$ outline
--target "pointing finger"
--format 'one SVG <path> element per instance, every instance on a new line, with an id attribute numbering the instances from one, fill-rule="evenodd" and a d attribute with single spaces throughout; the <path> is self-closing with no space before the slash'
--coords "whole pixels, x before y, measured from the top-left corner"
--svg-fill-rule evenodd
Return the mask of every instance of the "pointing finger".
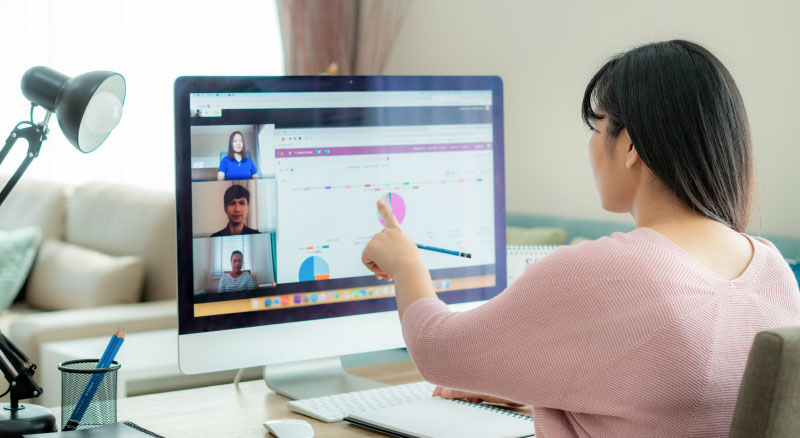
<path id="1" fill-rule="evenodd" d="M 378 208 L 386 228 L 399 228 L 399 224 L 391 209 L 387 203 L 382 199 L 378 199 Z"/>

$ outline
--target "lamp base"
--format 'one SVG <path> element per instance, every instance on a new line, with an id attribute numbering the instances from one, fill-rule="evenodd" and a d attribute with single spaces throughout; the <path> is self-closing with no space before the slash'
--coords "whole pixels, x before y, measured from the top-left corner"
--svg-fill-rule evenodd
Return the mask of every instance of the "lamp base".
<path id="1" fill-rule="evenodd" d="M 24 404 L 20 403 L 18 409 L 12 410 L 9 403 L 0 403 L 0 438 L 20 438 L 25 434 L 52 432 L 57 432 L 56 424 L 56 420 L 52 412 L 48 408 L 33 404 Z"/>

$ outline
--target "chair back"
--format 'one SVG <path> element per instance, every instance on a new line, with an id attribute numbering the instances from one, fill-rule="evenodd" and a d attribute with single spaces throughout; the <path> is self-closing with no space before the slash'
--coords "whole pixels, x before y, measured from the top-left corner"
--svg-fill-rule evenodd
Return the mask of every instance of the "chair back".
<path id="1" fill-rule="evenodd" d="M 734 438 L 769 438 L 800 437 L 800 326 L 773 329 L 760 332 L 755 338 L 747 363 L 735 409 L 729 437 Z"/>

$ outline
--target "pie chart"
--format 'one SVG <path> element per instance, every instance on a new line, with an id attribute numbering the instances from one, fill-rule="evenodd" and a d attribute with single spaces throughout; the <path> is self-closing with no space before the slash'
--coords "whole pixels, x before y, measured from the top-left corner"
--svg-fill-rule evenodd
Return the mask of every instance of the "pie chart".
<path id="1" fill-rule="evenodd" d="M 405 217 L 406 209 L 405 203 L 402 197 L 395 193 L 390 192 L 390 193 L 385 194 L 382 198 L 390 207 L 399 224 L 403 224 L 402 223 Z M 385 226 L 385 224 L 382 217 L 380 217 L 380 212 L 378 212 L 378 217 L 381 224 Z"/>
<path id="2" fill-rule="evenodd" d="M 317 256 L 310 256 L 303 261 L 299 270 L 299 281 L 307 281 L 326 280 L 330 278 L 330 272 L 328 263 L 321 257 Z"/>

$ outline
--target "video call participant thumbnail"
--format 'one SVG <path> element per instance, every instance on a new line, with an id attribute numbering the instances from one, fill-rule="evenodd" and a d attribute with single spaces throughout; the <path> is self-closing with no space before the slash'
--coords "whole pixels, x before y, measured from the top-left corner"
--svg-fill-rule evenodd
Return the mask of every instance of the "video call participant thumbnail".
<path id="1" fill-rule="evenodd" d="M 229 136 L 228 155 L 221 159 L 218 170 L 217 180 L 238 180 L 254 178 L 258 178 L 258 170 L 252 159 L 248 157 L 243 134 L 239 131 L 235 131 Z"/>
<path id="2" fill-rule="evenodd" d="M 245 188 L 239 185 L 233 185 L 226 190 L 224 194 L 224 211 L 228 218 L 228 223 L 226 227 L 219 231 L 211 235 L 211 237 L 216 237 L 246 234 L 259 234 L 258 231 L 250 228 L 245 225 L 245 219 L 249 211 L 250 192 Z"/>
<path id="3" fill-rule="evenodd" d="M 219 280 L 218 288 L 218 292 L 230 292 L 251 289 L 255 289 L 255 283 L 250 273 L 243 271 L 244 257 L 242 251 L 234 250 L 231 255 L 231 271 L 223 273 Z"/>

